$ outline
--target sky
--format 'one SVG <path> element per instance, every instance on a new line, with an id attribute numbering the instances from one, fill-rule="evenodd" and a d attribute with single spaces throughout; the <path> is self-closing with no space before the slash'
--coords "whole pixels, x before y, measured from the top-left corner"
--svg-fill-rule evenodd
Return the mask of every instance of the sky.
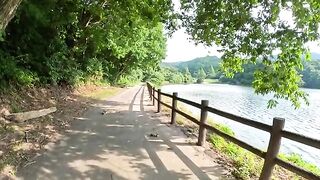
<path id="1" fill-rule="evenodd" d="M 167 44 L 167 49 L 166 58 L 163 62 L 169 62 L 186 61 L 191 60 L 198 57 L 203 57 L 209 55 L 214 55 L 219 57 L 223 54 L 217 51 L 219 48 L 215 46 L 213 47 L 206 47 L 203 45 L 196 45 L 190 40 L 188 40 L 189 37 L 184 30 L 185 29 L 180 29 L 173 34 L 171 38 L 168 39 Z M 307 44 L 312 52 L 315 52 L 320 53 L 320 45 L 315 42 L 311 42 Z"/>
<path id="2" fill-rule="evenodd" d="M 165 62 L 171 62 L 184 61 L 191 60 L 198 57 L 201 57 L 209 55 L 215 55 L 219 57 L 223 55 L 217 51 L 219 49 L 216 47 L 212 47 L 208 48 L 203 45 L 196 45 L 190 40 L 188 40 L 189 36 L 185 33 L 184 29 L 180 29 L 174 33 L 172 37 L 168 39 L 167 44 L 167 56 L 165 60 Z"/>
<path id="3" fill-rule="evenodd" d="M 182 28 L 177 31 L 168 39 L 167 44 L 167 50 L 165 62 L 169 62 L 186 61 L 191 60 L 198 57 L 201 57 L 209 55 L 215 55 L 219 57 L 223 54 L 217 52 L 217 47 L 212 47 L 208 48 L 203 45 L 196 45 L 190 40 L 188 40 L 189 37 L 185 31 L 186 30 Z M 179 0 L 172 0 L 172 1 L 174 5 L 174 9 L 178 12 L 180 8 L 180 4 Z"/>
<path id="4" fill-rule="evenodd" d="M 206 47 L 203 45 L 196 45 L 190 40 L 188 40 L 189 37 L 185 31 L 186 30 L 182 28 L 177 31 L 168 39 L 167 44 L 167 55 L 165 60 L 163 61 L 168 62 L 187 61 L 199 57 L 201 57 L 209 55 L 215 55 L 219 57 L 223 55 L 217 51 L 219 49 L 216 47 Z M 178 12 L 180 8 L 180 4 L 179 0 L 172 0 L 172 1 L 174 5 L 174 9 Z"/>
<path id="5" fill-rule="evenodd" d="M 219 48 L 215 46 L 211 47 L 206 47 L 203 45 L 196 45 L 190 40 L 188 40 L 189 36 L 186 33 L 184 29 L 181 29 L 177 31 L 167 40 L 167 50 L 166 57 L 164 61 L 165 62 L 169 62 L 186 61 L 191 60 L 198 57 L 203 57 L 209 55 L 214 55 L 219 57 L 223 54 L 217 51 Z M 315 52 L 320 53 L 320 47 L 319 43 L 313 42 L 311 42 L 307 44 L 312 52 Z M 292 23 L 292 17 L 288 16 L 288 12 L 283 12 L 279 15 L 285 20 L 289 23 Z M 175 0 L 173 0 L 175 7 L 176 10 L 178 10 L 180 5 L 179 6 L 179 1 Z"/>

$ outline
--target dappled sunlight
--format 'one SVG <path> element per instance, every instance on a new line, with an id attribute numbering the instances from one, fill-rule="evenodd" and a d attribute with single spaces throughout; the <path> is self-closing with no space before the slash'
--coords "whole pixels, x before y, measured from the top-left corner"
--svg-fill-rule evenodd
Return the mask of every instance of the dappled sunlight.
<path id="1" fill-rule="evenodd" d="M 78 135 L 82 134 L 93 135 L 97 135 L 97 133 L 88 131 L 84 131 L 74 130 L 66 130 L 66 132 L 73 134 L 77 134 Z"/>
<path id="2" fill-rule="evenodd" d="M 92 164 L 88 162 L 90 161 L 76 160 L 72 162 L 70 162 L 69 161 L 68 166 L 78 171 L 83 173 L 84 172 L 91 170 L 92 170 L 89 165 L 87 165 L 87 163 L 90 164 Z"/>
<path id="3" fill-rule="evenodd" d="M 86 120 L 90 120 L 90 119 L 82 117 L 74 117 L 75 120 L 81 120 L 85 121 Z"/>
<path id="4" fill-rule="evenodd" d="M 133 128 L 134 126 L 135 125 L 126 124 L 128 125 L 122 124 L 108 124 L 104 126 L 108 127 L 112 127 L 123 128 Z"/>
<path id="5" fill-rule="evenodd" d="M 153 113 L 144 109 L 144 92 L 143 88 L 138 89 L 134 88 L 137 92 L 131 101 L 130 105 L 124 105 L 124 103 L 111 100 L 105 101 L 104 107 L 111 105 L 112 109 L 117 111 L 111 113 L 101 114 L 101 111 L 110 109 L 102 108 L 95 108 L 90 110 L 82 117 L 78 117 L 79 121 L 75 121 L 65 135 L 66 137 L 62 140 L 54 145 L 49 151 L 36 159 L 36 163 L 20 170 L 17 176 L 29 179 L 43 178 L 56 179 L 128 179 L 157 179 L 161 178 L 170 179 L 210 179 L 210 177 L 203 172 L 200 168 L 210 166 L 211 161 L 202 159 L 197 165 L 189 157 L 195 158 L 194 146 L 181 135 L 181 131 L 171 131 L 167 125 L 161 124 L 161 120 L 156 117 L 150 118 Z M 157 133 L 159 137 L 151 137 L 149 133 Z M 122 101 L 127 101 L 127 97 Z"/>
<path id="6" fill-rule="evenodd" d="M 52 171 L 46 168 L 42 167 L 41 170 L 46 173 L 48 174 L 52 174 Z"/>

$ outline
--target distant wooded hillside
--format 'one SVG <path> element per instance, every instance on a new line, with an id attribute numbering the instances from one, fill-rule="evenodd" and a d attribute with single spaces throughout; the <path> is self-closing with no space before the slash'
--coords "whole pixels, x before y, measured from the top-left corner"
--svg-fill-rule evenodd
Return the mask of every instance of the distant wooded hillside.
<path id="1" fill-rule="evenodd" d="M 202 68 L 207 72 L 210 72 L 211 68 L 212 67 L 216 69 L 218 69 L 219 68 L 220 58 L 216 56 L 207 56 L 205 57 L 201 57 L 193 59 L 194 60 L 179 62 L 169 63 L 165 63 L 167 62 L 162 63 L 163 66 L 172 67 L 177 69 L 182 72 L 187 68 L 189 69 L 190 73 L 194 76 L 196 76 L 197 72 Z"/>
<path id="2" fill-rule="evenodd" d="M 236 73 L 233 78 L 228 78 L 221 73 L 219 69 L 219 64 L 221 61 L 219 57 L 213 56 L 207 56 L 205 57 L 200 57 L 189 61 L 169 63 L 162 63 L 163 67 L 174 69 L 183 73 L 188 69 L 191 74 L 195 79 L 199 78 L 199 73 L 202 68 L 206 74 L 206 78 L 210 78 L 219 79 L 219 82 L 232 84 L 245 85 L 251 85 L 254 80 L 254 72 L 259 69 L 263 69 L 264 65 L 261 63 L 252 64 L 248 64 L 244 65 L 244 73 Z M 320 89 L 320 53 L 311 53 L 312 60 L 311 62 L 307 61 L 303 62 L 304 66 L 304 70 L 299 71 L 302 76 L 301 86 L 308 88 L 315 88 Z M 213 68 L 215 73 L 212 73 L 212 68 Z"/>

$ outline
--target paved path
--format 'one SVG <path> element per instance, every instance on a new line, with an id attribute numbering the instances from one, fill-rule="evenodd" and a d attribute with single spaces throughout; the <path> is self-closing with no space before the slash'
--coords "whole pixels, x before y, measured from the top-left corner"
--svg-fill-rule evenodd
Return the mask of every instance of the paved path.
<path id="1" fill-rule="evenodd" d="M 221 179 L 224 169 L 213 162 L 211 158 L 204 153 L 202 148 L 191 144 L 190 139 L 186 138 L 178 128 L 170 127 L 163 122 L 163 117 L 154 113 L 155 108 L 149 102 L 145 88 L 141 87 L 128 88 L 129 89 L 114 97 L 92 107 L 85 115 L 74 122 L 62 140 L 58 143 L 51 145 L 45 153 L 37 158 L 35 163 L 20 170 L 17 175 L 18 179 L 59 179 L 63 180 L 68 179 L 95 179 L 100 180 L 145 179 L 159 179 L 163 180 L 178 179 Z M 150 133 L 158 133 L 160 137 L 149 137 Z M 100 114 L 104 110 L 108 111 L 106 115 Z"/>

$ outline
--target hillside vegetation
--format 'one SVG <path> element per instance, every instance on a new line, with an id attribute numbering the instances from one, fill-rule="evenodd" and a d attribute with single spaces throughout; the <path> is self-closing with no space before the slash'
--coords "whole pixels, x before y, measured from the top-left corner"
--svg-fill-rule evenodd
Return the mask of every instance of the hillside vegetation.
<path id="1" fill-rule="evenodd" d="M 261 62 L 254 63 L 250 63 L 243 66 L 243 72 L 235 73 L 233 77 L 228 77 L 223 74 L 220 67 L 221 59 L 215 56 L 206 56 L 197 58 L 190 61 L 167 63 L 162 64 L 164 68 L 171 68 L 172 72 L 180 73 L 184 74 L 185 70 L 188 69 L 192 75 L 193 81 L 191 82 L 195 82 L 199 79 L 217 79 L 218 82 L 225 83 L 242 85 L 251 86 L 255 79 L 255 72 L 258 70 L 262 70 L 267 67 Z M 320 89 L 320 54 L 314 53 L 311 54 L 312 60 L 310 61 L 303 60 L 303 69 L 298 72 L 302 76 L 302 80 L 300 83 L 301 87 L 309 88 L 313 88 Z M 202 72 L 202 68 L 205 72 L 204 77 L 199 77 L 199 73 Z M 214 69 L 212 72 L 212 68 Z"/>
<path id="2" fill-rule="evenodd" d="M 170 15 L 171 4 L 164 1 L 153 3 L 145 1 L 121 1 L 109 2 L 101 1 L 61 0 L 48 0 L 44 1 L 28 0 L 21 3 L 14 18 L 8 25 L 0 40 L 0 87 L 16 86 L 20 87 L 45 84 L 56 85 L 68 85 L 72 86 L 79 85 L 89 82 L 105 81 L 114 84 L 125 84 L 141 80 L 143 75 L 142 70 L 154 69 L 165 56 L 165 47 L 166 39 L 163 30 Z"/>
<path id="3" fill-rule="evenodd" d="M 199 57 L 189 61 L 175 62 L 171 63 L 167 63 L 165 62 L 161 64 L 164 66 L 176 68 L 181 72 L 187 68 L 189 69 L 190 73 L 194 76 L 196 76 L 197 73 L 200 68 L 202 68 L 207 72 L 209 72 L 211 66 L 217 68 L 218 68 L 220 63 L 221 63 L 221 59 L 216 56 L 207 56 L 203 57 Z"/>

